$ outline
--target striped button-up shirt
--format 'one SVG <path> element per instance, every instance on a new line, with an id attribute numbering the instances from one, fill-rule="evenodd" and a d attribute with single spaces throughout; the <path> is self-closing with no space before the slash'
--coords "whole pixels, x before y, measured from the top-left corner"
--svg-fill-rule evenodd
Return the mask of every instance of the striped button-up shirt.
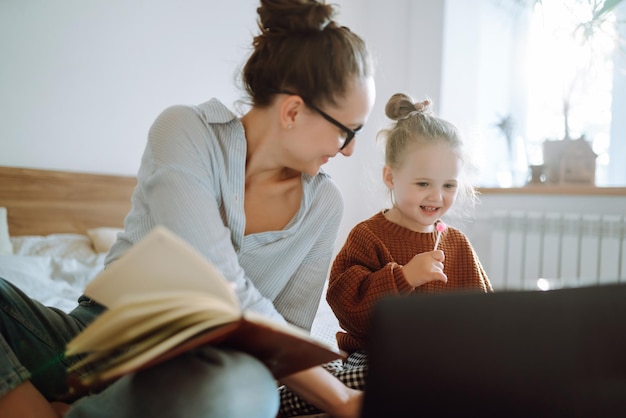
<path id="1" fill-rule="evenodd" d="M 143 237 L 156 225 L 163 225 L 188 242 L 217 267 L 227 279 L 233 283 L 243 309 L 255 311 L 280 320 L 284 319 L 310 331 L 328 272 L 343 208 L 343 202 L 337 188 L 328 175 L 322 171 L 314 176 L 302 175 L 303 195 L 299 210 L 284 229 L 245 235 L 244 193 L 245 189 L 246 142 L 243 125 L 237 117 L 215 98 L 199 106 L 174 106 L 165 110 L 152 125 L 138 175 L 138 184 L 132 198 L 132 207 L 125 221 L 125 229 L 107 256 L 105 264 L 111 263 Z"/>

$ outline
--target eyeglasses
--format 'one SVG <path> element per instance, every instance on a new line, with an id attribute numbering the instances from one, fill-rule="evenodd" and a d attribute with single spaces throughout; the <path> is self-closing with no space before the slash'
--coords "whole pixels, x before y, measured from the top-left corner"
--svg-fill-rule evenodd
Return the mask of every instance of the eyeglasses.
<path id="1" fill-rule="evenodd" d="M 320 114 L 326 120 L 342 130 L 345 134 L 345 142 L 341 145 L 340 150 L 345 149 L 359 132 L 363 129 L 363 124 L 354 130 L 347 127 L 338 121 L 316 106 L 308 99 L 298 94 L 288 91 L 279 91 L 278 93 L 291 95 L 295 95 L 301 97 L 305 104 Z"/>

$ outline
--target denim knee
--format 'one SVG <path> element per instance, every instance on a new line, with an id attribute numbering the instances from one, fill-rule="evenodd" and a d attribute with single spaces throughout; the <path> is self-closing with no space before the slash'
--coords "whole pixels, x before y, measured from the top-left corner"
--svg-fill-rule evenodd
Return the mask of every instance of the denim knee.
<path id="1" fill-rule="evenodd" d="M 213 416 L 227 418 L 272 418 L 277 415 L 279 404 L 277 388 L 274 378 L 266 367 L 255 358 L 240 352 L 207 347 L 183 355 L 151 368 L 120 379 L 100 394 L 81 399 L 70 410 L 66 418 L 91 418 L 115 416 L 121 418 L 144 416 L 160 418 Z"/>
<path id="2" fill-rule="evenodd" d="M 0 277 L 0 329 L 2 333 L 0 337 L 0 396 L 6 393 L 25 381 L 30 379 L 40 392 L 47 398 L 51 400 L 65 391 L 65 369 L 67 365 L 63 360 L 64 340 L 55 336 L 58 331 L 64 324 L 60 317 L 61 313 L 46 307 L 31 299 L 17 288 Z"/>

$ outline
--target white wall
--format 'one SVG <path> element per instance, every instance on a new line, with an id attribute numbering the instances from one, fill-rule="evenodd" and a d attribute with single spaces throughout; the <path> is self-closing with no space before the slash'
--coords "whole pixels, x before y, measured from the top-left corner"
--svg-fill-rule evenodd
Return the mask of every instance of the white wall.
<path id="1" fill-rule="evenodd" d="M 172 0 L 129 1 L 119 0 L 28 0 L 3 0 L 0 4 L 0 97 L 0 164 L 5 165 L 122 174 L 136 174 L 148 129 L 157 114 L 167 106 L 180 103 L 198 103 L 216 95 L 229 103 L 239 96 L 233 85 L 235 71 L 247 52 L 255 26 L 257 0 L 226 2 L 195 0 L 176 1 Z"/>

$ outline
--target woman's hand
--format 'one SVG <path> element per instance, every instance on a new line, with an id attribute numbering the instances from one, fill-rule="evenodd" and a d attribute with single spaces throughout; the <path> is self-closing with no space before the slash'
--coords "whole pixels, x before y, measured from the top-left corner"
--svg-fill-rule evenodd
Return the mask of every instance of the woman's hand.
<path id="1" fill-rule="evenodd" d="M 363 399 L 363 392 L 361 391 L 345 387 L 347 388 L 348 394 L 347 401 L 338 405 L 332 410 L 326 411 L 331 417 L 336 418 L 357 418 L 361 416 L 361 411 Z"/>
<path id="2" fill-rule="evenodd" d="M 407 280 L 412 286 L 417 287 L 432 281 L 440 281 L 447 282 L 447 277 L 443 271 L 445 256 L 442 250 L 436 250 L 428 252 L 422 253 L 416 255 L 406 264 L 402 266 L 402 270 Z"/>
<path id="3" fill-rule="evenodd" d="M 363 395 L 362 391 L 349 388 L 329 372 L 320 366 L 318 366 L 283 378 L 281 382 L 307 402 L 328 414 L 334 418 L 358 418 L 360 414 Z"/>
<path id="4" fill-rule="evenodd" d="M 64 417 L 67 412 L 70 408 L 71 405 L 61 402 L 51 402 L 51 406 L 56 413 L 57 413 L 59 417 Z"/>

